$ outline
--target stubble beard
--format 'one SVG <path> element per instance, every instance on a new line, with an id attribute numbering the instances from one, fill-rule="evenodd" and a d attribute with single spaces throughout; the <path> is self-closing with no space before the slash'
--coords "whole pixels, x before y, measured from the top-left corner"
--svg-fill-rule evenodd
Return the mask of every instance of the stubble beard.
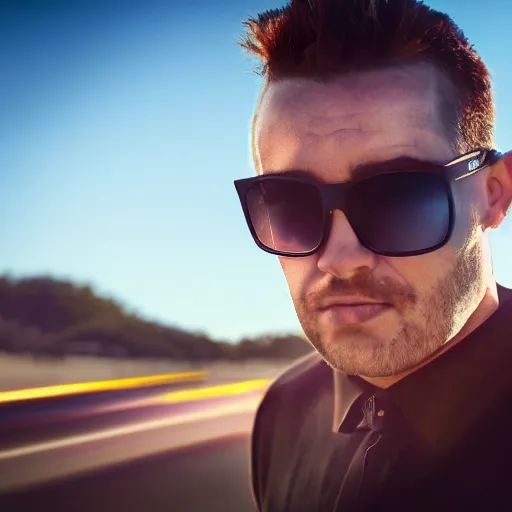
<path id="1" fill-rule="evenodd" d="M 480 246 L 475 244 L 461 252 L 451 272 L 431 288 L 428 293 L 418 297 L 416 303 L 405 307 L 396 334 L 389 340 L 370 334 L 363 326 L 352 326 L 341 328 L 328 338 L 320 331 L 315 315 L 306 308 L 306 301 L 296 301 L 295 306 L 299 320 L 308 339 L 327 364 L 336 370 L 352 375 L 363 375 L 369 377 L 387 377 L 399 374 L 416 366 L 433 354 L 455 335 L 459 332 L 477 305 L 483 289 L 483 260 Z"/>

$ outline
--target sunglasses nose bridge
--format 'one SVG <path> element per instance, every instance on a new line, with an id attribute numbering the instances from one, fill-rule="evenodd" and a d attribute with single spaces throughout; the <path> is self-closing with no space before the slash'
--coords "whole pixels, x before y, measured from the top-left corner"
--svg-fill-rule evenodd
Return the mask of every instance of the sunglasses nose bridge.
<path id="1" fill-rule="evenodd" d="M 346 201 L 348 186 L 346 183 L 337 183 L 333 184 L 323 184 L 322 196 L 325 210 L 329 213 L 331 213 L 335 210 L 339 210 L 345 213 L 346 207 Z"/>

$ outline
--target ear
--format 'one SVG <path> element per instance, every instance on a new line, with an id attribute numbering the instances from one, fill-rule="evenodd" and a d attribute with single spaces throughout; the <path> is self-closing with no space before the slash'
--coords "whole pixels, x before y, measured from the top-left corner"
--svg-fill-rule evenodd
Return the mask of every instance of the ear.
<path id="1" fill-rule="evenodd" d="M 505 217 L 512 203 L 512 151 L 503 155 L 492 167 L 488 175 L 486 184 L 487 192 L 487 210 L 484 225 L 484 229 L 497 228 L 501 223 Z"/>

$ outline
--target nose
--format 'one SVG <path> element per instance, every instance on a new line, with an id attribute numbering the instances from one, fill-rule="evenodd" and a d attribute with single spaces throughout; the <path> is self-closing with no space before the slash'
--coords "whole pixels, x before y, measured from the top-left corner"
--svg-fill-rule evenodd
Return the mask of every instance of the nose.
<path id="1" fill-rule="evenodd" d="M 376 264 L 377 255 L 369 250 L 362 246 L 343 212 L 336 210 L 332 214 L 330 233 L 325 244 L 319 253 L 317 264 L 318 268 L 324 273 L 328 273 L 340 279 L 349 279 L 364 271 L 372 270 Z"/>

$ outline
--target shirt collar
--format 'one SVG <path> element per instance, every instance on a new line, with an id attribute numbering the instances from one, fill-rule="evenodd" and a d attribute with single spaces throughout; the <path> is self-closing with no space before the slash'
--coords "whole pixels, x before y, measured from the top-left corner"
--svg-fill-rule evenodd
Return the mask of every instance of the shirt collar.
<path id="1" fill-rule="evenodd" d="M 350 432 L 355 431 L 361 419 L 360 411 L 369 393 L 364 391 L 370 390 L 371 386 L 363 380 L 355 376 L 350 376 L 333 370 L 334 384 L 334 395 L 335 399 L 334 406 L 333 431 L 338 432 Z"/>
<path id="2" fill-rule="evenodd" d="M 470 428 L 477 418 L 481 418 L 487 407 L 495 403 L 501 392 L 511 385 L 512 375 L 509 368 L 512 352 L 511 328 L 504 331 L 512 312 L 512 291 L 498 285 L 500 306 L 490 318 L 459 343 L 430 363 L 385 390 L 381 390 L 369 384 L 361 378 L 334 371 L 334 430 L 338 432 L 353 432 L 361 420 L 361 409 L 367 399 L 374 394 L 384 395 L 396 405 L 402 414 L 426 441 L 434 448 L 442 449 L 456 441 L 462 432 Z"/>

